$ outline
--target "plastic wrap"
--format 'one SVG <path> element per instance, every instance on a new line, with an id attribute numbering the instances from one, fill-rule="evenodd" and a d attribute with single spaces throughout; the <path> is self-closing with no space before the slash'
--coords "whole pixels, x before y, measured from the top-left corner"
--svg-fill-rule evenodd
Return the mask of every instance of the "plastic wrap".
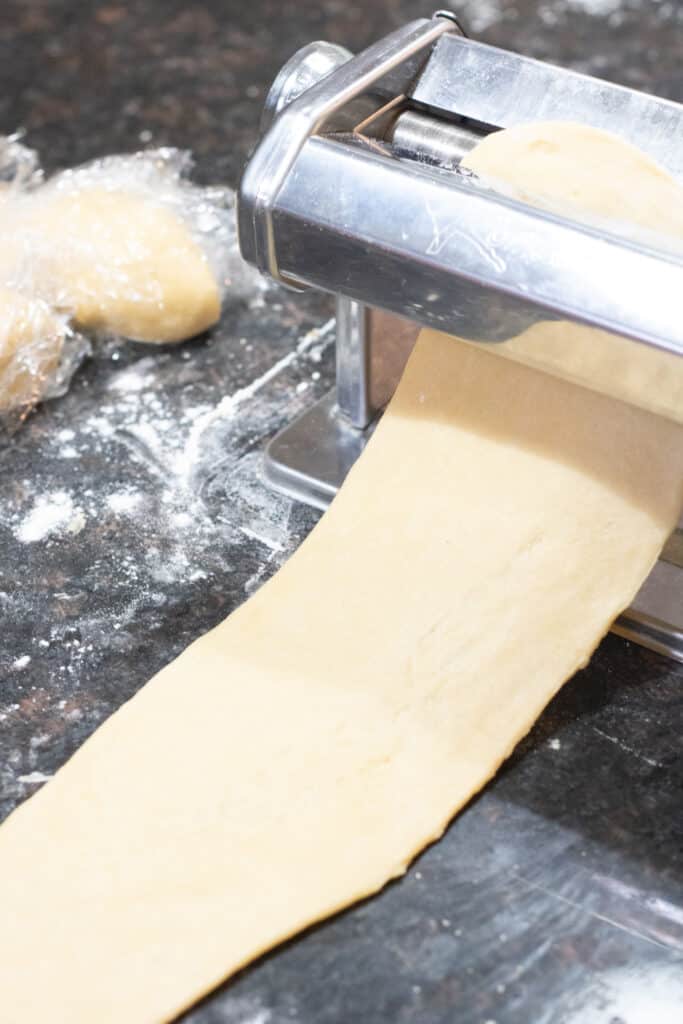
<path id="1" fill-rule="evenodd" d="M 234 192 L 227 188 L 201 188 L 188 180 L 192 162 L 190 154 L 167 148 L 121 156 L 110 156 L 44 179 L 37 156 L 16 137 L 0 138 L 0 416 L 21 415 L 42 398 L 64 393 L 75 369 L 90 347 L 86 338 L 116 337 L 155 343 L 178 342 L 206 330 L 218 320 L 225 293 L 240 299 L 254 292 L 257 274 L 242 261 L 237 247 Z"/>

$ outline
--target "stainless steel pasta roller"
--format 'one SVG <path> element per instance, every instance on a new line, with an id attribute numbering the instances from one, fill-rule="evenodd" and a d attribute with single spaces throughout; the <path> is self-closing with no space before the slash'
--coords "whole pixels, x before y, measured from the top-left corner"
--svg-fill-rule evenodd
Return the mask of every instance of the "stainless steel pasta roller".
<path id="1" fill-rule="evenodd" d="M 413 21 L 355 56 L 333 43 L 313 43 L 298 52 L 278 74 L 265 105 L 262 137 L 243 175 L 238 202 L 240 247 L 245 258 L 270 277 L 294 288 L 318 288 L 337 296 L 336 388 L 270 442 L 264 472 L 275 488 L 322 508 L 335 494 L 394 389 L 421 326 L 430 326 L 506 353 L 506 344 L 534 325 L 551 320 L 574 320 L 595 330 L 596 345 L 616 346 L 618 373 L 597 373 L 593 361 L 581 366 L 573 350 L 536 353 L 536 366 L 683 422 L 683 249 L 656 237 L 634 236 L 617 225 L 592 223 L 530 205 L 511 195 L 502 194 L 458 167 L 464 155 L 489 133 L 532 121 L 571 120 L 609 131 L 633 143 L 683 181 L 683 105 L 550 65 L 469 39 L 452 13 L 439 11 L 433 18 Z M 633 607 L 613 627 L 620 633 L 683 661 L 683 533 L 678 529 Z M 666 392 L 633 388 L 633 372 L 644 346 L 668 354 Z"/>

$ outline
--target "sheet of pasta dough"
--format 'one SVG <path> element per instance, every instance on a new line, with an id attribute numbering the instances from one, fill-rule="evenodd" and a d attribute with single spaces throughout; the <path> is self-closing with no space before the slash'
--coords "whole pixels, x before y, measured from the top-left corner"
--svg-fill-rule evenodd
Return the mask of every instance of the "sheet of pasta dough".
<path id="1" fill-rule="evenodd" d="M 584 663 L 611 622 L 637 591 L 677 518 L 682 496 L 683 434 L 673 423 L 438 334 L 423 333 L 387 414 L 332 507 L 294 557 L 252 599 L 160 673 L 102 727 L 40 792 L 16 811 L 0 831 L 0 988 L 3 1018 L 16 1024 L 145 1024 L 166 1020 L 261 952 L 400 875 L 416 852 L 441 834 L 456 810 L 490 778 L 565 679 Z"/>

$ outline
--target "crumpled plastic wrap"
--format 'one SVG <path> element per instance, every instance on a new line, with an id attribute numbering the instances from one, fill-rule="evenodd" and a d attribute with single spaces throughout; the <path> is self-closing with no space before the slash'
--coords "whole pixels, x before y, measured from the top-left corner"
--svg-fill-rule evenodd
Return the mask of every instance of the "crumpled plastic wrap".
<path id="1" fill-rule="evenodd" d="M 103 158 L 45 179 L 36 153 L 15 137 L 0 138 L 0 417 L 6 424 L 16 422 L 42 398 L 63 394 L 93 340 L 115 337 L 154 343 L 177 342 L 201 333 L 217 321 L 225 294 L 237 299 L 250 297 L 258 287 L 258 274 L 241 259 L 237 243 L 234 192 L 225 187 L 203 188 L 190 182 L 191 154 L 168 148 Z"/>
<path id="2" fill-rule="evenodd" d="M 55 310 L 45 301 L 34 296 L 25 296 L 19 291 L 0 286 L 0 420 L 5 428 L 16 426 L 39 400 L 65 394 L 74 372 L 91 349 L 90 341 L 71 327 L 67 316 Z"/>

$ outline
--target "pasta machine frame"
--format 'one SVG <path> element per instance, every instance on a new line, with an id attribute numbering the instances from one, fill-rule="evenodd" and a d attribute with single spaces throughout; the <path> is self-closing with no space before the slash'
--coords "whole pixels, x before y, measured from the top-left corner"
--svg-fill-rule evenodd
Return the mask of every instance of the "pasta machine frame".
<path id="1" fill-rule="evenodd" d="M 303 48 L 284 66 L 270 90 L 264 110 L 261 140 L 245 170 L 238 197 L 239 241 L 244 257 L 276 281 L 298 289 L 312 287 L 337 295 L 336 388 L 273 439 L 265 456 L 265 476 L 276 489 L 322 509 L 330 502 L 366 442 L 378 415 L 392 394 L 421 325 L 505 349 L 503 343 L 539 321 L 574 320 L 617 337 L 624 355 L 643 343 L 682 358 L 671 360 L 683 386 L 683 255 L 656 240 L 630 237 L 598 224 L 580 223 L 495 192 L 458 168 L 463 155 L 492 131 L 531 121 L 570 119 L 618 134 L 654 158 L 675 177 L 683 180 L 683 105 L 469 40 L 453 13 L 441 10 L 432 18 L 413 21 L 355 56 L 340 46 L 318 42 Z M 683 661 L 683 529 L 677 529 L 633 606 L 614 625 L 615 632 Z M 624 398 L 620 382 L 595 384 L 588 369 L 582 383 Z M 681 402 L 662 411 L 683 423 Z"/>

